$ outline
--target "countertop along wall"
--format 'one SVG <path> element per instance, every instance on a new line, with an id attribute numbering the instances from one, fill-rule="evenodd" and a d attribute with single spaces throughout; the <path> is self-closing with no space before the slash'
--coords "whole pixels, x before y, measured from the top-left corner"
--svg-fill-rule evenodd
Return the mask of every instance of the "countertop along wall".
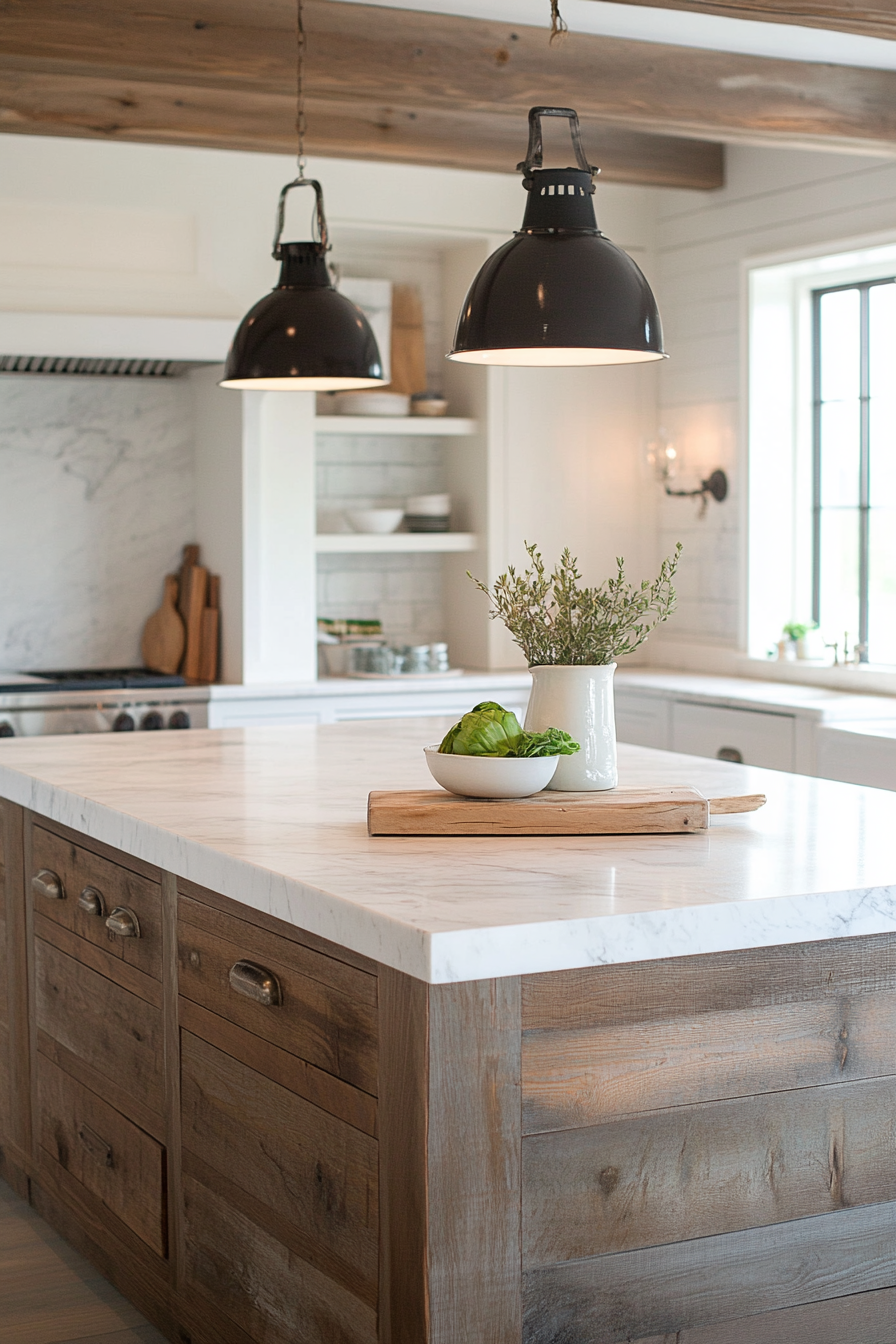
<path id="1" fill-rule="evenodd" d="M 650 660 L 656 665 L 745 674 L 799 677 L 803 669 L 736 661 L 737 649 L 745 647 L 745 552 L 743 495 L 746 479 L 744 333 L 740 288 L 742 260 L 829 243 L 833 253 L 843 240 L 894 230 L 896 164 L 891 160 L 729 145 L 726 154 L 726 186 L 713 193 L 670 191 L 659 194 L 657 247 L 658 293 L 670 359 L 660 371 L 660 421 L 674 438 L 685 465 L 675 487 L 691 488 L 717 466 L 728 472 L 731 494 L 721 506 L 710 499 L 705 518 L 699 520 L 695 501 L 665 498 L 659 485 L 653 486 L 659 501 L 658 549 L 665 555 L 679 539 L 685 543 L 685 553 L 678 578 L 679 606 L 672 624 L 650 640 Z M 860 690 L 883 690 L 863 681 Z"/>

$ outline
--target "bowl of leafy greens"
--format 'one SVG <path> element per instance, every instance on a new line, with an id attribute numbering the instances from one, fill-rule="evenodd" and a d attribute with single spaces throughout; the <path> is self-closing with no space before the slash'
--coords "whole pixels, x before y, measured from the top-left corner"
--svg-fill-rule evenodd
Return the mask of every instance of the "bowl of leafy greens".
<path id="1" fill-rule="evenodd" d="M 481 702 L 450 729 L 441 743 L 424 748 L 426 762 L 435 780 L 446 790 L 463 796 L 488 798 L 525 797 L 541 791 L 551 780 L 561 755 L 571 755 L 580 748 L 563 730 L 551 728 L 541 732 L 524 732 L 514 713 L 493 702 Z"/>

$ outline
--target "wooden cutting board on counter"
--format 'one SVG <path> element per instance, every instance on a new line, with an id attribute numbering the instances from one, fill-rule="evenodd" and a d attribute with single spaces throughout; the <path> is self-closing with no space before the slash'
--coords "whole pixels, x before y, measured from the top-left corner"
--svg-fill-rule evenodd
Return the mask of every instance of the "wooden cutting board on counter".
<path id="1" fill-rule="evenodd" d="M 677 786 L 657 789 L 633 788 L 571 793 L 547 790 L 527 798 L 490 800 L 461 797 L 442 790 L 395 791 L 373 791 L 368 798 L 368 831 L 370 835 L 467 836 L 610 835 L 692 833 L 708 829 L 710 815 L 752 812 L 764 805 L 767 798 L 762 794 L 709 799 L 692 787 Z"/>

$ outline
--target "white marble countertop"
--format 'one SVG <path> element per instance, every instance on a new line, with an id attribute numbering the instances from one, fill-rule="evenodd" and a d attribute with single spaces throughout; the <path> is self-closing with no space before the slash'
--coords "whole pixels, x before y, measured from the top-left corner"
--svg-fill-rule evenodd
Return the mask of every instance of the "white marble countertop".
<path id="1" fill-rule="evenodd" d="M 377 678 L 349 677 L 326 677 L 306 682 L 261 685 L 225 683 L 213 684 L 207 688 L 212 701 L 340 697 L 375 694 L 387 696 L 405 695 L 411 692 L 465 691 L 472 695 L 503 690 L 530 690 L 531 674 L 525 669 L 502 671 L 464 671 L 461 676 L 400 676 Z"/>
<path id="2" fill-rule="evenodd" d="M 776 711 L 821 722 L 870 718 L 881 720 L 891 718 L 896 722 L 896 697 L 833 690 L 828 687 L 660 669 L 620 669 L 614 678 L 618 692 L 635 691 L 644 694 L 702 703 L 709 702 L 731 708 L 761 709 L 772 712 Z"/>
<path id="3" fill-rule="evenodd" d="M 450 720 L 413 719 L 294 727 L 3 740 L 0 744 L 0 795 L 127 852 L 427 981 L 439 983 L 896 930 L 896 793 L 627 746 L 620 747 L 620 784 L 691 784 L 711 795 L 765 791 L 769 804 L 758 813 L 715 818 L 707 833 L 661 837 L 369 838 L 364 821 L 369 789 L 428 787 L 421 747 L 438 738 Z"/>

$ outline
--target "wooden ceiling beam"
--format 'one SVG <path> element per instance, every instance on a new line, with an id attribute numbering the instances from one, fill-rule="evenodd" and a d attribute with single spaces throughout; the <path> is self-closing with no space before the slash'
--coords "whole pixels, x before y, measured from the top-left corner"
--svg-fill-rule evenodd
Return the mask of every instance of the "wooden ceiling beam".
<path id="1" fill-rule="evenodd" d="M 891 40 L 896 38 L 896 0 L 884 0 L 874 5 L 859 5 L 850 0 L 767 0 L 642 0 L 621 0 L 621 3 L 683 10 L 719 16 L 824 29 Z"/>
<path id="2" fill-rule="evenodd" d="M 551 46 L 545 29 L 383 7 L 307 0 L 309 152 L 511 170 L 525 149 L 525 111 L 534 103 L 575 105 L 587 127 L 587 150 L 611 179 L 705 186 L 721 182 L 721 139 L 896 154 L 896 73 L 780 60 L 575 34 Z M 295 59 L 292 0 L 152 0 L 34 0 L 0 0 L 0 129 L 264 149 L 288 148 Z"/>

